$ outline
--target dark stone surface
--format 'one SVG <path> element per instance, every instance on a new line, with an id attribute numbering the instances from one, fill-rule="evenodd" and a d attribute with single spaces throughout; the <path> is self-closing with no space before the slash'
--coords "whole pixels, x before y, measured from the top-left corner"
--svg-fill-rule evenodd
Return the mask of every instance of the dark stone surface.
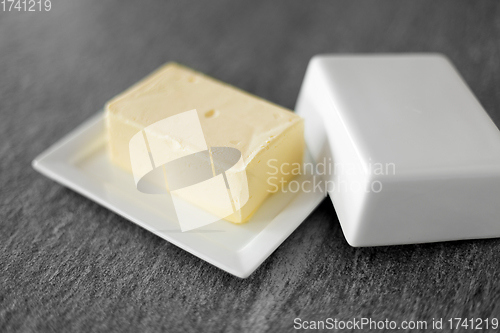
<path id="1" fill-rule="evenodd" d="M 400 320 L 464 317 L 500 317 L 500 239 L 389 247 L 353 249 L 345 242 L 332 204 L 326 200 L 260 268 L 246 280 L 237 279 L 140 228 L 104 208 L 36 173 L 29 164 L 34 157 L 101 108 L 104 103 L 166 61 L 177 61 L 284 106 L 293 108 L 308 61 L 316 53 L 393 52 L 443 52 L 453 61 L 496 124 L 500 126 L 500 6 L 494 1 L 245 1 L 219 1 L 187 2 L 52 0 L 52 11 L 31 13 L 0 13 L 0 331 L 234 331 L 292 331 L 294 318 L 311 319 L 366 317 Z"/>

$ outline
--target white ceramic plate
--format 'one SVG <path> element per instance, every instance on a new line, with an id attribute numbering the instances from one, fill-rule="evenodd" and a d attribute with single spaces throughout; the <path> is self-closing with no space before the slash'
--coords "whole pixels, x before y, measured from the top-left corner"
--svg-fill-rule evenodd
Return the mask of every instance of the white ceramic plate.
<path id="1" fill-rule="evenodd" d="M 248 223 L 238 225 L 222 220 L 188 232 L 182 232 L 173 212 L 165 202 L 165 196 L 145 194 L 137 191 L 132 175 L 116 167 L 109 162 L 107 155 L 104 114 L 100 112 L 85 122 L 39 156 L 33 162 L 33 167 L 44 175 L 81 194 L 194 255 L 240 278 L 246 278 L 298 227 L 323 199 L 325 195 L 321 192 L 280 192 L 270 196 Z M 314 177 L 311 175 L 304 175 L 297 179 L 300 183 Z"/>

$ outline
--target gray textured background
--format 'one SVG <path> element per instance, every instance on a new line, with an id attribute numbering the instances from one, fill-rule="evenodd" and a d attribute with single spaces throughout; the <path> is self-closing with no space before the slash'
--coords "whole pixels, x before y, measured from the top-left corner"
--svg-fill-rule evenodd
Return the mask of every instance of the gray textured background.
<path id="1" fill-rule="evenodd" d="M 102 107 L 103 103 L 167 61 L 177 61 L 284 106 L 293 108 L 308 61 L 316 53 L 369 52 L 443 52 L 453 61 L 496 124 L 500 126 L 500 6 L 492 1 L 365 1 L 179 1 L 167 2 L 141 1 L 53 0 L 50 13 L 0 13 L 0 329 L 6 331 L 271 331 L 292 331 L 294 317 L 309 319 L 369 317 L 379 320 L 428 319 L 435 317 L 500 317 L 500 240 L 465 241 L 422 245 L 355 249 L 346 244 L 332 205 L 327 199 L 255 273 L 245 280 L 237 279 L 140 228 L 100 206 L 36 173 L 29 164 L 33 158 Z"/>

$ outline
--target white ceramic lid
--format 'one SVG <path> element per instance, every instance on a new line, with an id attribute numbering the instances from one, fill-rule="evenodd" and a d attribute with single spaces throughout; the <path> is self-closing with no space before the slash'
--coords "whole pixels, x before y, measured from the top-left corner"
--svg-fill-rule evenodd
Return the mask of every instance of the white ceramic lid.
<path id="1" fill-rule="evenodd" d="M 355 246 L 388 245 L 500 236 L 500 224 L 496 220 L 500 214 L 500 206 L 496 202 L 500 194 L 500 132 L 449 61 L 444 56 L 433 54 L 405 54 L 401 55 L 323 55 L 314 57 L 310 62 L 296 106 L 296 112 L 306 119 L 306 140 L 311 152 L 318 163 L 324 163 L 327 170 L 324 180 L 348 242 Z"/>

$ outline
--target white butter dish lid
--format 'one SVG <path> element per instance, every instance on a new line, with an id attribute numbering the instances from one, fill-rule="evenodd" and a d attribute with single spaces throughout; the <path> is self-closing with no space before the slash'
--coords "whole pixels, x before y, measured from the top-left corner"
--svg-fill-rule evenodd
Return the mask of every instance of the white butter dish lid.
<path id="1" fill-rule="evenodd" d="M 500 236 L 500 206 L 497 201 L 500 196 L 500 132 L 450 62 L 444 56 L 433 54 L 404 54 L 400 55 L 323 55 L 314 57 L 310 62 L 296 106 L 296 112 L 306 119 L 306 141 L 320 171 L 325 170 L 324 184 L 334 205 L 346 239 L 352 246 L 371 246 L 496 237 Z"/>

